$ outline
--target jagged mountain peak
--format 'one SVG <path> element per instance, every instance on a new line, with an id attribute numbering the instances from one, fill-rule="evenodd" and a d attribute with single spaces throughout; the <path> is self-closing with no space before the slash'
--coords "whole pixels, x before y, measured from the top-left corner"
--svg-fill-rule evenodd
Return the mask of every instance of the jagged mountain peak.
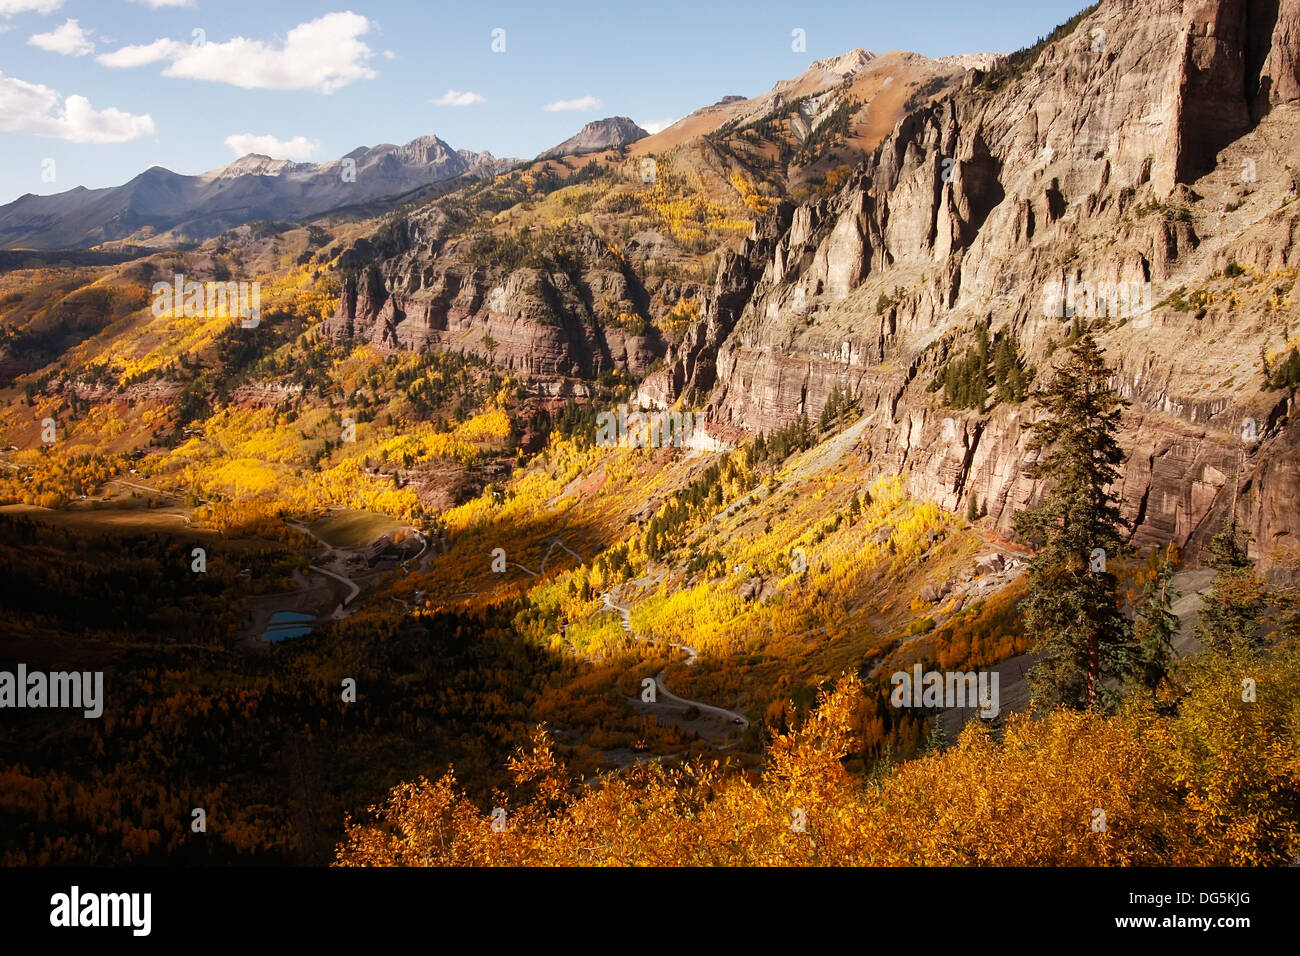
<path id="1" fill-rule="evenodd" d="M 991 69 L 1004 58 L 1004 54 L 989 52 L 944 56 L 936 58 L 932 61 L 943 66 L 964 70 L 972 69 L 985 70 Z"/>
<path id="2" fill-rule="evenodd" d="M 538 159 L 557 158 L 563 156 L 597 151 L 613 147 L 625 145 L 646 138 L 649 134 L 628 117 L 622 116 L 614 116 L 587 123 L 578 133 L 554 147 L 539 154 Z"/>
<path id="3" fill-rule="evenodd" d="M 283 159 L 275 159 L 265 154 L 249 153 L 226 165 L 201 174 L 201 178 L 210 180 L 227 179 L 248 175 L 263 175 L 276 176 L 298 165 L 295 161 Z"/>
<path id="4" fill-rule="evenodd" d="M 843 54 L 836 56 L 815 61 L 810 64 L 808 71 L 818 70 L 833 73 L 842 77 L 848 77 L 854 75 L 881 55 L 863 48 L 856 48 Z"/>

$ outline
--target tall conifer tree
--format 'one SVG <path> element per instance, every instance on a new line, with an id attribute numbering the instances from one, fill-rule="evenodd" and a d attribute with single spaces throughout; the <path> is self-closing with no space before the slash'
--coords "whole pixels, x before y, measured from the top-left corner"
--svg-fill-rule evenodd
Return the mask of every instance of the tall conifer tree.
<path id="1" fill-rule="evenodd" d="M 1030 673 L 1031 689 L 1036 702 L 1058 702 L 1076 708 L 1108 706 L 1116 695 L 1106 682 L 1126 677 L 1132 666 L 1131 627 L 1121 613 L 1116 578 L 1104 561 L 1117 557 L 1123 545 L 1121 514 L 1111 489 L 1125 457 L 1115 438 L 1125 401 L 1114 392 L 1102 351 L 1086 333 L 1071 345 L 1051 381 L 1033 396 L 1047 415 L 1033 426 L 1027 475 L 1045 482 L 1045 491 L 1038 506 L 1018 512 L 1013 520 L 1018 535 L 1037 550 L 1028 568 L 1029 590 L 1022 607 L 1027 629 L 1038 637 L 1034 651 L 1042 657 Z"/>
<path id="2" fill-rule="evenodd" d="M 1255 571 L 1240 537 L 1236 520 L 1233 514 L 1208 546 L 1208 564 L 1218 572 L 1200 613 L 1198 631 L 1202 642 L 1212 650 L 1221 653 L 1253 649 L 1259 644 L 1260 621 L 1266 609 L 1267 588 Z"/>
<path id="3" fill-rule="evenodd" d="M 1134 666 L 1130 677 L 1133 684 L 1154 693 L 1158 692 L 1168 681 L 1171 661 L 1173 656 L 1173 641 L 1180 632 L 1180 620 L 1173 611 L 1173 604 L 1181 594 L 1172 582 L 1176 567 L 1176 551 L 1171 543 L 1162 554 L 1153 555 L 1154 564 L 1152 576 L 1146 582 L 1137 610 L 1134 625 Z"/>

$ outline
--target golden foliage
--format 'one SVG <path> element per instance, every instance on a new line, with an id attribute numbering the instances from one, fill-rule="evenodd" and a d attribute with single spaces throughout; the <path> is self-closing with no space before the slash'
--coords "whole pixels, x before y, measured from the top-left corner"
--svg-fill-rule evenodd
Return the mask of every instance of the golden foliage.
<path id="1" fill-rule="evenodd" d="M 699 318 L 701 306 L 697 299 L 682 298 L 678 300 L 659 322 L 660 326 L 666 331 L 675 336 L 682 336 Z"/>
<path id="2" fill-rule="evenodd" d="M 515 759 L 515 793 L 498 796 L 486 814 L 459 792 L 451 772 L 435 783 L 424 780 L 396 787 L 369 823 L 349 822 L 336 865 L 1196 865 L 1277 863 L 1300 849 L 1300 746 L 1298 740 L 1300 657 L 1292 646 L 1273 663 L 1252 662 L 1260 683 L 1259 703 L 1237 706 L 1236 689 L 1223 671 L 1207 668 L 1182 717 L 1169 718 L 1138 710 L 1113 717 L 1069 711 L 1010 718 L 1000 738 L 979 722 L 969 724 L 953 748 L 912 761 L 870 782 L 849 775 L 843 767 L 861 689 L 855 679 L 841 679 L 803 726 L 776 739 L 758 781 L 701 758 L 675 770 L 652 764 L 602 779 L 596 787 L 573 788 L 545 733 L 535 733 L 531 751 Z M 1239 759 L 1250 759 L 1244 781 Z"/>
<path id="3" fill-rule="evenodd" d="M 726 206 L 709 200 L 701 183 L 688 184 L 685 178 L 671 169 L 665 162 L 658 165 L 656 180 L 644 201 L 647 209 L 660 218 L 666 230 L 676 238 L 686 241 L 696 241 L 704 239 L 710 231 L 723 233 L 748 232 L 752 227 L 750 220 L 732 218 Z"/>
<path id="4" fill-rule="evenodd" d="M 766 214 L 771 208 L 773 200 L 763 196 L 759 193 L 743 172 L 738 170 L 732 172 L 729 178 L 729 183 L 737 190 L 746 206 L 755 213 L 761 215 Z"/>

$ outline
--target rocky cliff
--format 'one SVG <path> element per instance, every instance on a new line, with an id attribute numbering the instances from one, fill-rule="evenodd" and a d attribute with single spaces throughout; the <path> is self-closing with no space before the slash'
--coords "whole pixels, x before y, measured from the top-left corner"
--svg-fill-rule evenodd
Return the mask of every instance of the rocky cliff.
<path id="1" fill-rule="evenodd" d="M 665 350 L 654 329 L 638 320 L 649 294 L 635 274 L 593 234 L 583 233 L 563 257 L 568 269 L 547 260 L 536 268 L 509 269 L 483 261 L 493 257 L 477 255 L 467 239 L 433 252 L 418 221 L 409 227 L 416 233 L 411 251 L 345 276 L 338 310 L 324 328 L 335 339 L 367 341 L 381 350 L 444 350 L 476 355 L 529 379 L 564 378 L 594 379 L 617 369 L 639 377 Z"/>
<path id="2" fill-rule="evenodd" d="M 836 195 L 794 208 L 777 210 L 738 255 L 724 261 L 699 322 L 641 389 L 647 400 L 707 402 L 706 428 L 720 438 L 773 429 L 804 414 L 816 419 L 836 385 L 853 391 L 871 421 L 860 446 L 876 470 L 904 472 L 912 491 L 957 510 L 974 495 L 999 530 L 1040 490 L 1021 474 L 1033 407 L 1006 401 L 976 409 L 948 409 L 933 385 L 949 359 L 965 353 L 977 324 L 987 323 L 991 337 L 1016 337 L 1026 364 L 1044 369 L 1077 320 L 1094 328 L 1131 403 L 1122 440 L 1130 455 L 1121 490 L 1136 545 L 1171 539 L 1196 548 L 1234 506 L 1255 538 L 1251 551 L 1265 560 L 1300 534 L 1300 435 L 1292 421 L 1290 391 L 1266 388 L 1263 361 L 1293 345 L 1300 222 L 1295 169 L 1300 165 L 1300 2 L 1112 0 L 1099 5 L 1040 48 L 1010 58 L 987 74 L 972 69 L 961 92 L 905 117 Z M 1242 440 L 1247 418 L 1258 424 L 1255 442 Z"/>
<path id="3" fill-rule="evenodd" d="M 1171 540 L 1195 552 L 1233 508 L 1253 535 L 1252 553 L 1267 563 L 1300 533 L 1300 438 L 1291 416 L 1293 382 L 1269 382 L 1294 345 L 1300 265 L 1300 0 L 1104 0 L 1064 25 L 1043 43 L 1005 58 L 981 57 L 932 67 L 966 71 L 954 90 L 928 101 L 918 80 L 907 110 L 842 183 L 801 204 L 776 201 L 739 248 L 721 248 L 711 289 L 665 279 L 627 257 L 640 238 L 617 249 L 604 234 L 578 228 L 576 268 L 508 268 L 458 242 L 442 248 L 416 217 L 411 250 L 349 276 L 330 334 L 392 348 L 442 348 L 472 352 L 535 378 L 593 377 L 617 369 L 640 377 L 643 403 L 703 407 L 702 441 L 730 443 L 821 412 L 835 389 L 851 391 L 869 419 L 858 448 L 875 472 L 902 472 L 912 493 L 963 511 L 973 498 L 996 531 L 1009 532 L 1013 513 L 1042 491 L 1022 473 L 1035 406 L 995 390 L 980 407 L 957 407 L 942 382 L 981 334 L 1014 354 L 1028 377 L 1047 374 L 1054 350 L 1085 328 L 1103 344 L 1129 406 L 1122 439 L 1129 456 L 1120 490 L 1136 546 Z M 693 325 L 668 336 L 629 318 L 654 319 L 688 295 L 703 304 Z M 862 54 L 810 72 L 896 70 L 908 56 Z M 884 76 L 870 90 L 894 89 Z"/>

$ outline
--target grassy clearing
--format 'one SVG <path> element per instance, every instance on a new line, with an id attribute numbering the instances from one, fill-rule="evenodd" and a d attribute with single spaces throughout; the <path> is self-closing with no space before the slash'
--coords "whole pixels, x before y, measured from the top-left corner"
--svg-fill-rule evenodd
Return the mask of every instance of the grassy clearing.
<path id="1" fill-rule="evenodd" d="M 333 547 L 359 547 L 367 545 L 382 534 L 396 532 L 409 525 L 388 516 L 367 511 L 350 509 L 331 514 L 312 523 L 310 527 L 315 534 Z"/>

